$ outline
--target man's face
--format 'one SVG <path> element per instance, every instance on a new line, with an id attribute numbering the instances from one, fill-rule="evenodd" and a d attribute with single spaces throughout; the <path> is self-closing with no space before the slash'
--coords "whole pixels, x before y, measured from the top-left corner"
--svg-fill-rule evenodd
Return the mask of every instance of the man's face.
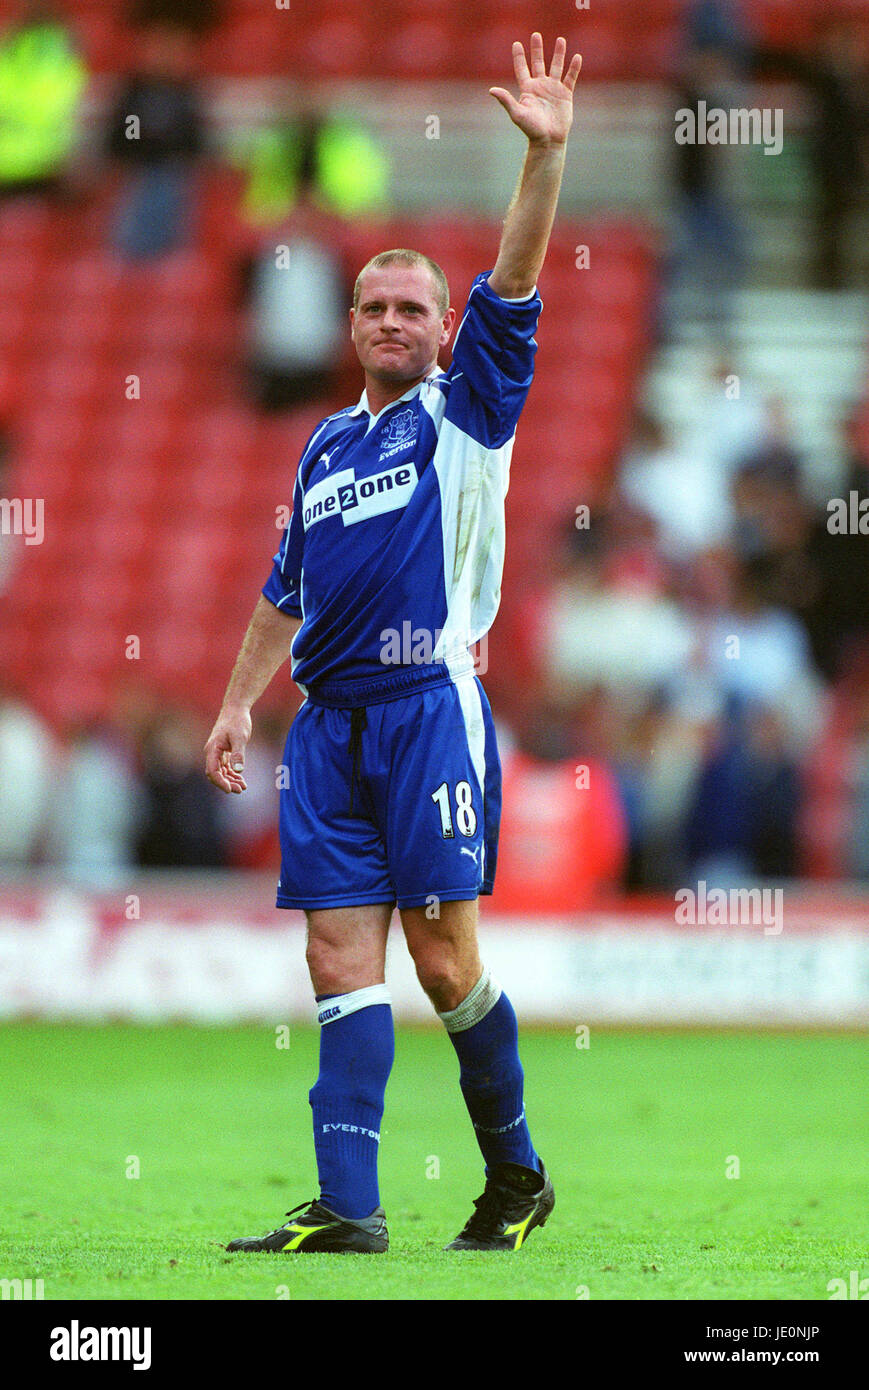
<path id="1" fill-rule="evenodd" d="M 439 313 L 432 276 L 426 267 L 392 264 L 379 269 L 370 269 L 363 275 L 357 309 L 350 311 L 351 333 L 360 362 L 367 375 L 386 384 L 406 382 L 410 384 L 423 378 L 436 361 L 438 350 L 448 342 L 455 319 L 455 310 L 450 307 L 444 317 Z"/>

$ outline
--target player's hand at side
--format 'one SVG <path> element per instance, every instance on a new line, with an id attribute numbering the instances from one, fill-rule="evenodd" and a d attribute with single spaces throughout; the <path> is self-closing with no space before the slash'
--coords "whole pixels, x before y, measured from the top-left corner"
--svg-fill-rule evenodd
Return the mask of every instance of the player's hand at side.
<path id="1" fill-rule="evenodd" d="M 239 794 L 247 788 L 243 773 L 245 749 L 252 732 L 252 723 L 249 711 L 243 708 L 229 710 L 222 709 L 205 747 L 206 761 L 206 775 L 213 785 L 227 793 Z"/>
<path id="2" fill-rule="evenodd" d="M 514 42 L 512 49 L 515 75 L 521 93 L 518 100 L 506 89 L 495 87 L 488 89 L 506 110 L 511 119 L 533 144 L 562 145 L 567 141 L 573 118 L 573 93 L 582 63 L 581 56 L 575 53 L 565 74 L 566 40 L 560 36 L 556 41 L 550 71 L 547 76 L 542 35 L 535 31 L 530 42 L 530 71 L 522 42 Z"/>

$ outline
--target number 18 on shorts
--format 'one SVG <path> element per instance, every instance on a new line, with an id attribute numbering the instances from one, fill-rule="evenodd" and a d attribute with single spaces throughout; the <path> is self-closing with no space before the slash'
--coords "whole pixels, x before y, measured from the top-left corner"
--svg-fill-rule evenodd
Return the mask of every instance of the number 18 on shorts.
<path id="1" fill-rule="evenodd" d="M 306 701 L 295 718 L 287 739 L 280 799 L 281 873 L 277 896 L 278 907 L 308 909 L 387 902 L 408 908 L 491 893 L 495 874 L 501 801 L 501 772 L 490 708 L 478 678 L 470 676 L 352 712 Z"/>

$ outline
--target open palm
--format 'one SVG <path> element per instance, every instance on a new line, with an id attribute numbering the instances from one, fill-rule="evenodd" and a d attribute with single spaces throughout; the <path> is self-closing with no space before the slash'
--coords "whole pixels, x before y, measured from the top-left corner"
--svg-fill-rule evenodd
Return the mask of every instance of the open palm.
<path id="1" fill-rule="evenodd" d="M 512 49 L 515 75 L 521 93 L 518 100 L 506 89 L 494 87 L 489 90 L 507 111 L 511 119 L 523 132 L 532 143 L 563 144 L 567 139 L 573 121 L 573 92 L 581 67 L 582 57 L 575 53 L 565 74 L 566 40 L 560 36 L 556 41 L 550 72 L 546 73 L 542 35 L 536 32 L 531 36 L 530 51 L 531 68 L 530 72 L 522 42 L 514 42 Z"/>

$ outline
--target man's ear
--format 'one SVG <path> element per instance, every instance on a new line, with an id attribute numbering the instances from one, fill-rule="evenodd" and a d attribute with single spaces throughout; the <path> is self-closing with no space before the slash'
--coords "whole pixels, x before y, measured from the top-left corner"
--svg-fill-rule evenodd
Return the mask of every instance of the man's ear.
<path id="1" fill-rule="evenodd" d="M 355 337 L 354 331 L 355 319 L 355 313 L 353 308 L 351 307 L 349 311 L 349 315 L 351 331 L 351 339 Z"/>
<path id="2" fill-rule="evenodd" d="M 456 310 L 451 306 L 444 317 L 441 335 L 438 343 L 442 347 L 447 344 L 452 334 L 456 318 Z"/>

